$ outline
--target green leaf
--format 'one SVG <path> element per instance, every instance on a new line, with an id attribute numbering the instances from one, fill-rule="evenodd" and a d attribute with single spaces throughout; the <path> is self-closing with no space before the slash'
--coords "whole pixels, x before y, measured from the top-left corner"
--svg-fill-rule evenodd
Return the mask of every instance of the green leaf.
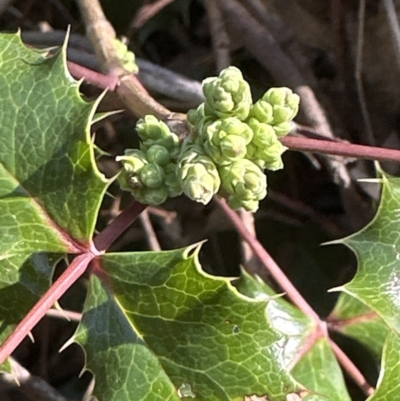
<path id="1" fill-rule="evenodd" d="M 308 389 L 312 390 L 312 394 L 308 395 L 306 401 L 351 401 L 344 381 L 342 372 L 330 345 L 326 338 L 321 337 L 315 341 L 309 351 L 303 354 L 301 358 L 294 367 L 291 372 L 296 379 Z"/>
<path id="2" fill-rule="evenodd" d="M 92 276 L 90 280 L 89 295 L 85 305 L 83 316 L 75 340 L 86 348 L 87 367 L 96 374 L 96 389 L 95 393 L 99 394 L 99 399 L 108 401 L 139 400 L 149 399 L 154 400 L 179 400 L 174 387 L 163 370 L 161 364 L 126 317 L 117 300 L 109 290 L 105 288 L 97 277 Z M 114 388 L 113 383 L 119 383 Z"/>
<path id="3" fill-rule="evenodd" d="M 6 338 L 11 332 L 14 327 L 19 321 L 23 315 L 27 314 L 33 305 L 38 301 L 50 284 L 55 264 L 60 257 L 53 255 L 47 255 L 38 253 L 27 257 L 23 254 L 12 257 L 2 262 L 1 267 L 2 269 L 0 277 L 0 339 Z"/>
<path id="4" fill-rule="evenodd" d="M 1 272 L 0 277 L 0 344 L 10 335 L 16 326 L 22 319 L 39 300 L 51 284 L 51 278 L 53 274 L 55 263 L 59 260 L 59 256 L 42 253 L 29 255 L 21 254 L 0 261 Z M 7 359 L 6 362 L 0 365 L 0 372 L 11 372 L 11 365 Z"/>
<path id="5" fill-rule="evenodd" d="M 286 368 L 290 370 L 294 378 L 312 392 L 306 397 L 306 401 L 350 401 L 341 370 L 327 339 L 320 334 L 314 321 L 298 309 L 280 297 L 264 282 L 258 277 L 254 277 L 243 271 L 242 276 L 236 285 L 240 292 L 256 299 L 270 299 L 266 310 L 269 321 L 275 329 L 285 335 L 286 339 L 284 346 L 284 359 Z"/>
<path id="6" fill-rule="evenodd" d="M 18 34 L 0 34 L 0 43 L 0 225 L 1 229 L 0 260 L 18 253 L 45 251 L 52 252 L 76 252 L 79 245 L 87 246 L 93 232 L 99 206 L 106 187 L 106 181 L 98 171 L 94 161 L 93 146 L 90 142 L 89 126 L 97 103 L 86 103 L 79 93 L 79 84 L 71 78 L 66 68 L 65 48 L 53 57 L 47 59 L 44 52 L 33 51 L 23 45 Z"/>
<path id="7" fill-rule="evenodd" d="M 377 358 L 381 357 L 382 351 L 389 329 L 385 322 L 377 313 L 373 311 L 367 306 L 355 298 L 343 292 L 339 297 L 337 304 L 328 319 L 329 328 L 348 336 L 360 342 L 372 351 Z"/>
<path id="8" fill-rule="evenodd" d="M 377 388 L 375 392 L 367 401 L 393 401 L 398 399 L 400 392 L 400 384 L 399 380 L 400 374 L 400 338 L 398 334 L 391 332 L 388 336 L 384 346 L 383 353 L 380 376 L 379 376 Z"/>
<path id="9" fill-rule="evenodd" d="M 382 175 L 382 194 L 380 204 L 376 215 L 371 223 L 357 233 L 336 242 L 345 244 L 356 253 L 358 261 L 358 268 L 357 273 L 353 280 L 339 289 L 358 299 L 374 311 L 378 313 L 391 328 L 400 334 L 400 237 L 398 233 L 400 221 L 399 207 L 400 201 L 400 179 Z"/>
<path id="10" fill-rule="evenodd" d="M 54 266 L 59 256 L 50 256 L 43 253 L 78 253 L 89 249 L 97 215 L 107 183 L 96 167 L 89 128 L 97 103 L 84 102 L 79 92 L 79 84 L 71 78 L 66 67 L 65 47 L 49 59 L 46 52 L 29 49 L 21 42 L 19 34 L 0 34 L 0 274 L 0 343 L 4 340 L 50 286 Z M 3 365 L 4 370 L 9 370 L 7 366 Z"/>
<path id="11" fill-rule="evenodd" d="M 368 401 L 390 401 L 398 398 L 400 392 L 398 378 L 400 374 L 400 340 L 399 336 L 400 328 L 400 239 L 398 233 L 400 218 L 398 206 L 400 202 L 400 179 L 382 174 L 382 187 L 381 200 L 376 215 L 371 223 L 357 233 L 335 243 L 343 243 L 355 252 L 358 260 L 358 270 L 353 280 L 339 289 L 344 292 L 329 319 L 334 324 L 334 328 L 358 340 L 371 349 L 377 356 L 383 348 L 381 368 L 377 389 L 374 395 L 368 398 Z"/>
<path id="12" fill-rule="evenodd" d="M 183 399 L 234 401 L 255 394 L 268 397 L 269 401 L 286 401 L 286 395 L 299 391 L 299 387 L 285 370 L 281 360 L 281 337 L 265 320 L 265 301 L 256 301 L 239 294 L 227 279 L 211 277 L 201 271 L 197 259 L 197 250 L 189 257 L 190 248 L 182 250 L 150 253 L 107 254 L 101 257 L 101 264 L 106 273 L 111 291 L 102 286 L 97 278 L 92 280 L 83 318 L 76 335 L 77 340 L 86 350 L 88 368 L 95 374 L 97 386 L 94 393 L 101 400 L 135 401 L 157 399 L 152 384 L 157 376 L 163 378 L 158 391 L 173 400 L 178 396 Z M 115 386 L 116 377 L 124 378 L 118 383 L 134 383 L 125 386 L 123 391 Z M 148 365 L 153 368 L 143 382 L 143 367 Z M 139 366 L 135 363 L 137 353 L 141 353 Z"/>

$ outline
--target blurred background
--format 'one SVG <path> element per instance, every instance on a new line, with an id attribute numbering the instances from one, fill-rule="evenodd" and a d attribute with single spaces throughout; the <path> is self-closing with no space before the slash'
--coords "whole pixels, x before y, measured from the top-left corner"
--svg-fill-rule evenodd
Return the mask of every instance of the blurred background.
<path id="1" fill-rule="evenodd" d="M 130 49 L 135 53 L 139 67 L 138 78 L 154 98 L 171 110 L 185 113 L 202 102 L 201 80 L 230 65 L 238 66 L 251 86 L 254 98 L 259 98 L 270 86 L 288 86 L 301 95 L 301 107 L 292 135 L 395 148 L 399 148 L 400 69 L 400 34 L 398 23 L 399 2 L 376 0 L 225 0 L 221 2 L 193 0 L 120 1 L 102 0 L 103 10 L 119 36 L 125 38 Z M 362 183 L 358 179 L 376 177 L 374 163 L 348 158 L 288 151 L 284 154 L 285 170 L 268 173 L 268 195 L 255 215 L 241 213 L 242 218 L 321 317 L 329 315 L 338 295 L 326 291 L 351 280 L 357 264 L 351 252 L 342 245 L 320 246 L 325 242 L 349 235 L 367 224 L 374 215 L 379 197 L 378 184 Z M 202 268 L 215 275 L 238 276 L 242 265 L 274 286 L 268 274 L 247 248 L 217 203 L 211 202 L 207 207 L 179 196 L 158 207 L 150 207 L 112 247 L 112 251 L 135 251 L 177 248 L 206 239 L 201 255 Z M 46 380 L 64 401 L 90 399 L 91 373 L 80 374 L 84 364 L 83 354 L 76 344 L 59 353 L 60 348 L 74 332 L 85 297 L 86 282 L 84 277 L 61 300 L 60 305 L 72 314 L 69 323 L 61 315 L 47 316 L 34 331 L 35 343 L 27 339 L 15 354 L 18 361 L 33 374 Z M 0 5 L 0 30 L 5 33 L 21 30 L 23 40 L 31 46 L 48 48 L 62 45 L 69 26 L 68 60 L 97 71 L 101 68 L 85 35 L 85 27 L 75 0 L 1 0 Z M 119 167 L 114 159 L 126 149 L 138 146 L 134 116 L 125 111 L 94 125 L 99 167 L 108 177 L 115 176 Z M 129 194 L 122 193 L 114 183 L 104 201 L 97 227 L 100 231 L 132 200 Z M 348 351 L 373 384 L 377 376 L 375 361 L 359 346 L 338 338 L 338 342 Z M 0 384 L 0 399 L 4 401 L 47 400 L 41 395 L 24 392 L 5 382 Z M 107 93 L 100 105 L 100 111 L 123 110 L 124 106 L 113 93 Z M 102 94 L 102 89 L 83 83 L 80 90 L 88 101 Z M 364 399 L 357 388 L 350 387 L 355 401 Z M 396 165 L 384 164 L 383 168 L 393 174 L 397 173 Z M 64 262 L 57 267 L 56 276 L 66 267 Z"/>

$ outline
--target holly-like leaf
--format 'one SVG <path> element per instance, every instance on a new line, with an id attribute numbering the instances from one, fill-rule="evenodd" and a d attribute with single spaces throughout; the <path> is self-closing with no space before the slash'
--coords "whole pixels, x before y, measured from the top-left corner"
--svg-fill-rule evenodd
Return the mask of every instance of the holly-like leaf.
<path id="1" fill-rule="evenodd" d="M 398 379 L 400 372 L 400 342 L 399 338 L 400 326 L 400 237 L 398 233 L 398 226 L 400 222 L 399 206 L 400 202 L 400 179 L 381 174 L 382 194 L 377 213 L 371 223 L 357 233 L 335 243 L 343 243 L 355 252 L 358 262 L 358 269 L 353 281 L 339 288 L 343 293 L 329 320 L 344 333 L 359 340 L 377 354 L 381 351 L 384 342 L 380 375 L 376 391 L 367 401 L 387 401 L 397 399 L 400 392 L 398 384 Z"/>
<path id="2" fill-rule="evenodd" d="M 0 265 L 1 269 L 0 280 L 0 342 L 9 336 L 22 317 L 27 314 L 32 307 L 40 298 L 50 285 L 55 263 L 59 258 L 54 255 L 49 255 L 42 253 L 37 253 L 30 256 L 24 254 L 20 254 L 1 261 Z M 11 366 L 8 361 L 1 365 L 1 371 L 10 372 Z"/>
<path id="3" fill-rule="evenodd" d="M 382 175 L 382 192 L 380 204 L 376 215 L 370 224 L 357 233 L 336 242 L 345 244 L 356 253 L 358 261 L 358 268 L 357 273 L 353 280 L 339 289 L 358 299 L 374 311 L 376 311 L 393 330 L 400 334 L 400 237 L 399 233 L 400 215 L 399 209 L 400 199 L 400 179 L 384 175 Z"/>
<path id="4" fill-rule="evenodd" d="M 79 84 L 71 78 L 66 68 L 65 48 L 49 59 L 44 53 L 29 49 L 23 45 L 18 34 L 0 34 L 0 230 L 0 260 L 16 254 L 42 251 L 55 252 L 76 252 L 79 246 L 87 246 L 93 232 L 98 210 L 106 187 L 105 179 L 99 174 L 95 164 L 89 130 L 90 122 L 97 104 L 85 102 L 79 93 Z"/>
<path id="5" fill-rule="evenodd" d="M 339 297 L 337 304 L 328 319 L 329 328 L 348 336 L 360 342 L 372 351 L 376 358 L 380 358 L 386 338 L 389 332 L 389 328 L 381 317 L 367 306 L 355 298 L 343 292 Z"/>
<path id="6" fill-rule="evenodd" d="M 376 391 L 367 401 L 393 401 L 399 399 L 400 389 L 400 384 L 399 380 L 400 374 L 400 337 L 397 333 L 391 332 L 387 338 L 384 346 L 381 366 L 381 370 Z"/>
<path id="7" fill-rule="evenodd" d="M 0 34 L 0 324 L 0 342 L 4 340 L 49 287 L 55 262 L 59 257 L 48 257 L 44 252 L 59 253 L 76 253 L 89 249 L 97 215 L 107 184 L 95 165 L 93 147 L 90 138 L 89 126 L 97 104 L 84 101 L 79 92 L 79 84 L 73 80 L 66 68 L 65 47 L 52 57 L 48 57 L 46 52 L 29 49 L 21 42 L 19 34 Z"/>
<path id="8" fill-rule="evenodd" d="M 253 277 L 242 271 L 242 276 L 236 285 L 240 292 L 257 299 L 270 299 L 266 310 L 269 321 L 273 327 L 284 335 L 286 339 L 283 345 L 285 366 L 289 369 L 294 378 L 312 392 L 306 397 L 306 401 L 350 401 L 341 370 L 328 341 L 326 337 L 321 334 L 313 320 L 281 297 L 278 297 L 270 287 L 258 277 Z"/>
<path id="9" fill-rule="evenodd" d="M 9 335 L 15 325 L 19 322 L 21 314 L 26 314 L 50 285 L 53 268 L 58 257 L 50 255 L 37 253 L 32 255 L 28 258 L 23 254 L 7 259 L 1 264 L 0 287 L 0 339 Z"/>
<path id="10" fill-rule="evenodd" d="M 149 348 L 126 317 L 118 302 L 109 289 L 105 288 L 101 282 L 96 276 L 92 276 L 90 280 L 89 295 L 85 305 L 83 317 L 75 340 L 85 347 L 88 367 L 96 374 L 96 391 L 99 395 L 100 400 L 114 401 L 151 399 L 155 401 L 160 400 L 166 400 L 171 401 L 179 399 L 173 386 L 157 358 Z M 114 388 L 113 383 L 119 383 Z"/>
<path id="11" fill-rule="evenodd" d="M 107 273 L 110 290 L 93 277 L 83 317 L 75 338 L 84 347 L 87 357 L 87 367 L 95 374 L 96 384 L 95 395 L 102 401 L 134 401 L 163 399 L 174 400 L 178 398 L 200 400 L 238 401 L 255 394 L 271 401 L 286 401 L 288 394 L 299 392 L 300 388 L 283 367 L 281 351 L 282 336 L 268 324 L 265 316 L 266 301 L 253 300 L 238 293 L 228 280 L 209 276 L 201 271 L 197 259 L 197 250 L 189 257 L 190 249 L 152 253 L 107 254 L 101 257 L 101 265 Z M 150 369 L 143 375 L 146 366 Z M 116 381 L 125 385 L 115 385 Z"/>

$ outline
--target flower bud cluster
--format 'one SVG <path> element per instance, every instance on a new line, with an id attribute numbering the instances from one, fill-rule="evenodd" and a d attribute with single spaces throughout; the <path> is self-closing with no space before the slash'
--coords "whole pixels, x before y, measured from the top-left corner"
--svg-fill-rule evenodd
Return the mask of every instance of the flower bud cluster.
<path id="1" fill-rule="evenodd" d="M 234 210 L 242 207 L 250 211 L 256 211 L 260 200 L 267 195 L 267 181 L 263 169 L 277 170 L 283 167 L 281 155 L 285 150 L 279 139 L 291 130 L 291 122 L 297 113 L 299 105 L 299 97 L 287 88 L 272 88 L 265 93 L 262 98 L 253 104 L 249 84 L 244 80 L 239 68 L 229 67 L 221 72 L 219 76 L 205 79 L 203 83 L 204 102 L 195 110 L 189 110 L 187 117 L 191 130 L 190 134 L 183 143 L 179 142 L 178 136 L 170 130 L 168 126 L 153 116 L 147 115 L 137 123 L 137 130 L 141 140 L 140 150 L 127 150 L 124 155 L 116 159 L 122 162 L 124 168 L 120 176 L 121 188 L 132 192 L 135 198 L 142 203 L 157 205 L 163 202 L 169 197 L 177 196 L 183 192 L 193 200 L 207 204 L 216 192 L 225 198 Z"/>
<path id="2" fill-rule="evenodd" d="M 129 51 L 127 45 L 120 40 L 118 39 L 114 39 L 114 45 L 118 59 L 120 60 L 125 70 L 131 73 L 137 73 L 138 71 L 138 67 L 136 63 L 135 56 L 133 52 Z"/>
<path id="3" fill-rule="evenodd" d="M 219 177 L 215 179 L 215 192 L 226 198 L 231 207 L 235 209 L 242 207 L 250 211 L 256 211 L 260 200 L 266 196 L 267 188 L 267 182 L 263 169 L 275 170 L 283 168 L 282 154 L 286 149 L 279 140 L 291 130 L 292 120 L 298 112 L 299 102 L 299 97 L 287 88 L 272 88 L 265 93 L 262 98 L 253 104 L 249 84 L 244 80 L 239 68 L 229 67 L 221 72 L 219 76 L 210 78 L 203 81 L 203 91 L 206 101 L 195 110 L 188 111 L 188 121 L 192 128 L 192 140 L 195 146 L 190 148 L 192 153 L 197 151 L 202 158 L 206 157 L 210 159 L 212 167 L 208 166 L 209 171 L 217 171 Z M 208 189 L 201 195 L 199 186 L 195 199 L 183 184 L 182 189 L 186 195 L 195 200 L 207 203 L 211 196 Z M 192 161 L 197 159 L 192 155 Z"/>
<path id="4" fill-rule="evenodd" d="M 175 197 L 181 194 L 182 190 L 177 175 L 177 159 L 179 152 L 180 143 L 177 135 L 171 131 L 167 125 L 152 115 L 147 115 L 138 121 L 136 128 L 139 135 L 142 141 L 139 149 L 126 149 L 124 156 L 119 156 L 115 159 L 123 164 L 123 168 L 119 177 L 119 181 L 122 189 L 131 192 L 134 197 L 140 202 L 145 204 L 158 205 L 162 203 L 169 197 Z"/>

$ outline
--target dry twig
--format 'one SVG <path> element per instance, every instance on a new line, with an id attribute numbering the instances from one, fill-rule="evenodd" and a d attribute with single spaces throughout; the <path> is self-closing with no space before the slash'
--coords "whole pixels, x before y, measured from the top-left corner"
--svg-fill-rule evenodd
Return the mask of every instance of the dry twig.
<path id="1" fill-rule="evenodd" d="M 231 64 L 230 55 L 230 39 L 228 35 L 220 8 L 217 1 L 212 0 L 205 0 L 205 5 L 207 10 L 207 14 L 212 38 L 213 47 L 216 59 L 217 70 L 220 71 L 227 67 Z"/>
<path id="2" fill-rule="evenodd" d="M 141 28 L 146 22 L 157 14 L 165 7 L 175 0 L 158 0 L 152 3 L 145 4 L 139 9 L 134 18 L 130 26 L 129 30 Z"/>
<path id="3" fill-rule="evenodd" d="M 116 89 L 117 94 L 131 112 L 138 116 L 142 116 L 146 114 L 152 114 L 159 118 L 165 120 L 179 118 L 153 99 L 152 97 L 142 91 L 133 77 L 133 75 L 126 72 L 116 54 L 116 50 L 114 44 L 115 32 L 111 25 L 107 20 L 105 16 L 98 0 L 77 0 L 84 20 L 88 36 L 103 71 L 108 74 L 117 76 L 120 80 L 119 84 Z"/>

